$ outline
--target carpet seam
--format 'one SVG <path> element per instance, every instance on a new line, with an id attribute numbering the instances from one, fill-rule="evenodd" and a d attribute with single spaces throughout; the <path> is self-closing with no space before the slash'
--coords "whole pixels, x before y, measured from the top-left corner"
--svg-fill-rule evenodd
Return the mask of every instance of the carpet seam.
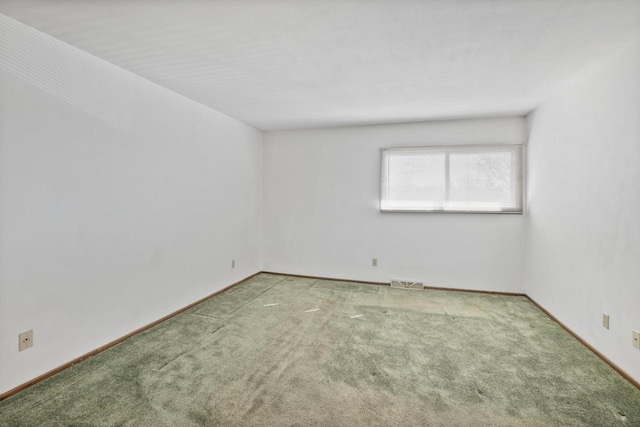
<path id="1" fill-rule="evenodd" d="M 243 305 L 232 312 L 227 316 L 223 318 L 217 318 L 220 319 L 228 319 L 248 305 L 252 303 L 259 298 L 265 294 L 276 286 L 284 281 L 285 279 L 280 280 L 282 281 L 277 282 L 263 292 L 252 299 Z M 197 314 L 202 316 L 214 318 L 214 317 L 204 315 L 199 313 L 200 310 L 198 311 L 190 314 Z"/>

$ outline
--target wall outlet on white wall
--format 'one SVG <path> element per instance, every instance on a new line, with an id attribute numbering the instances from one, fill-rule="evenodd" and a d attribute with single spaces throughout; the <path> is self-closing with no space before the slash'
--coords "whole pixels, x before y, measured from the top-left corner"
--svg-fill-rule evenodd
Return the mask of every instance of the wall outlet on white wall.
<path id="1" fill-rule="evenodd" d="M 373 267 L 377 267 L 378 265 L 378 259 L 376 258 L 372 258 L 372 265 Z"/>
<path id="2" fill-rule="evenodd" d="M 235 268 L 235 260 L 232 260 L 231 263 L 231 268 Z"/>
<path id="3" fill-rule="evenodd" d="M 602 316 L 602 326 L 607 329 L 609 329 L 609 315 L 605 313 L 603 313 Z"/>
<path id="4" fill-rule="evenodd" d="M 636 330 L 632 330 L 632 332 L 633 346 L 639 349 L 640 349 L 640 331 Z"/>
<path id="5" fill-rule="evenodd" d="M 19 351 L 22 351 L 29 348 L 33 346 L 33 330 L 30 330 L 19 334 Z"/>

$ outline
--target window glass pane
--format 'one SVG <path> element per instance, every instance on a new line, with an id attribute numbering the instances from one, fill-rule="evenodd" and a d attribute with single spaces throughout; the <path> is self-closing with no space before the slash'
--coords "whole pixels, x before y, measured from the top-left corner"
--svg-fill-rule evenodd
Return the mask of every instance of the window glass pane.
<path id="1" fill-rule="evenodd" d="M 388 165 L 388 196 L 393 205 L 399 207 L 441 209 L 444 205 L 446 200 L 445 177 L 444 171 L 445 167 L 445 155 L 441 153 L 430 153 L 422 155 L 394 155 L 389 158 Z"/>
<path id="2" fill-rule="evenodd" d="M 492 153 L 450 153 L 450 193 L 447 208 L 456 210 L 460 209 L 467 210 L 499 210 L 506 206 L 510 207 L 514 206 L 512 175 L 512 154 L 508 152 L 496 152 Z"/>

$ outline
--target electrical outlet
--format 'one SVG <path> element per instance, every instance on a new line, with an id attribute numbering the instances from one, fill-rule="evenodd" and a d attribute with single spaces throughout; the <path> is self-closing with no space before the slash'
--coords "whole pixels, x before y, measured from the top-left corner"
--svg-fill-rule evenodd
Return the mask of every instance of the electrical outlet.
<path id="1" fill-rule="evenodd" d="M 372 265 L 373 267 L 377 267 L 378 266 L 378 262 L 377 258 L 372 258 Z"/>
<path id="2" fill-rule="evenodd" d="M 603 313 L 602 316 L 602 326 L 607 329 L 609 329 L 609 315 L 605 313 Z"/>
<path id="3" fill-rule="evenodd" d="M 632 332 L 633 346 L 639 349 L 640 349 L 640 331 L 634 330 L 632 330 Z"/>
<path id="4" fill-rule="evenodd" d="M 19 351 L 22 351 L 29 348 L 33 346 L 33 330 L 30 330 L 19 334 Z"/>
<path id="5" fill-rule="evenodd" d="M 235 260 L 232 260 L 231 264 L 231 268 L 235 268 Z"/>

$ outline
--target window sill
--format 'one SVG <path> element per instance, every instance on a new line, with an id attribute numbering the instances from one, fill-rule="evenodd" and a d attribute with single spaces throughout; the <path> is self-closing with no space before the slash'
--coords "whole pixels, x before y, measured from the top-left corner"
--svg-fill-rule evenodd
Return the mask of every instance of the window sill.
<path id="1" fill-rule="evenodd" d="M 416 213 L 453 214 L 499 214 L 518 215 L 522 215 L 525 213 L 522 211 L 483 211 L 447 210 L 431 210 L 409 209 L 391 209 L 387 208 L 383 209 L 381 207 L 380 212 L 385 213 Z"/>

